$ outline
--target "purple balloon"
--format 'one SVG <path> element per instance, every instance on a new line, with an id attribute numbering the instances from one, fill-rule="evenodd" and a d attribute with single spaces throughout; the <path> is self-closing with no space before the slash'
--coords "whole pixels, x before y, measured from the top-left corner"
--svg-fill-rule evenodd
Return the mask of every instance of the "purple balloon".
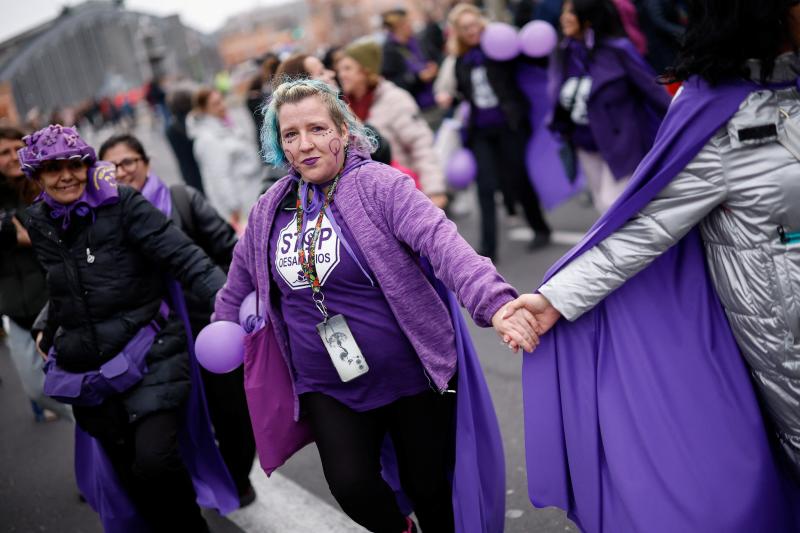
<path id="1" fill-rule="evenodd" d="M 242 364 L 244 356 L 244 342 L 245 332 L 238 323 L 226 321 L 216 321 L 203 328 L 198 335 L 195 345 L 195 352 L 198 362 L 205 368 L 211 372 L 220 374 L 229 372 L 237 368 Z"/>
<path id="2" fill-rule="evenodd" d="M 557 33 L 554 27 L 546 21 L 540 20 L 535 20 L 526 24 L 519 32 L 519 41 L 522 52 L 528 56 L 537 58 L 549 56 L 551 52 L 555 49 L 558 39 Z"/>
<path id="3" fill-rule="evenodd" d="M 255 290 L 245 297 L 240 306 L 239 315 L 239 322 L 243 327 L 248 317 L 254 315 L 258 315 L 257 310 L 257 295 Z M 263 306 L 260 306 L 259 310 L 263 310 Z"/>
<path id="4" fill-rule="evenodd" d="M 485 54 L 490 58 L 499 61 L 504 61 L 512 59 L 518 55 L 520 50 L 519 38 L 516 29 L 512 26 L 508 24 L 499 22 L 492 22 L 487 25 L 482 34 L 481 39 L 481 47 Z"/>
<path id="5" fill-rule="evenodd" d="M 446 176 L 449 184 L 456 189 L 465 189 L 474 181 L 477 174 L 477 163 L 473 154 L 468 148 L 459 148 L 451 157 L 446 167 Z"/>

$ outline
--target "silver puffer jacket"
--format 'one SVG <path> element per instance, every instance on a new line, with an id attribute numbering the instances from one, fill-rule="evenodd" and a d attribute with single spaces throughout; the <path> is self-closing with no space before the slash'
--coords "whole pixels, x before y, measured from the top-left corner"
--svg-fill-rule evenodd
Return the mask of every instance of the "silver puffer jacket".
<path id="1" fill-rule="evenodd" d="M 637 215 L 616 232 L 571 263 L 539 289 L 568 320 L 574 320 L 646 266 L 699 223 L 711 275 L 737 341 L 786 452 L 800 475 L 800 242 L 783 242 L 779 234 L 779 227 L 785 234 L 800 232 L 800 96 L 796 88 L 752 92 L 726 126 L 720 129 L 688 166 Z M 771 82 L 794 80 L 800 71 L 800 59 L 792 53 L 779 57 Z M 754 63 L 751 70 L 757 75 L 758 66 Z"/>

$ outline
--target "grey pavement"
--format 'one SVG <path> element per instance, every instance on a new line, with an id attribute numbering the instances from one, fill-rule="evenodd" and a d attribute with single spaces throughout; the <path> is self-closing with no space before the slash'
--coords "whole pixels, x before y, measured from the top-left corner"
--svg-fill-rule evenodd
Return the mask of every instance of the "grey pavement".
<path id="1" fill-rule="evenodd" d="M 71 424 L 67 422 L 35 423 L 5 348 L 0 346 L 0 480 L 0 532 L 57 531 L 67 533 L 101 532 L 99 520 L 89 507 L 80 501 L 72 472 L 73 440 Z M 328 490 L 315 447 L 310 445 L 295 456 L 268 481 L 256 464 L 252 476 L 260 496 L 255 505 L 224 518 L 212 512 L 205 513 L 215 532 L 318 531 L 320 522 L 332 525 L 326 531 L 363 531 L 348 524 Z M 493 330 L 477 327 L 466 317 L 496 406 L 504 441 L 507 472 L 506 533 L 543 533 L 579 531 L 559 509 L 535 509 L 528 501 L 524 455 L 524 435 L 522 423 L 521 359 L 503 347 Z M 520 218 L 501 214 L 500 225 L 503 229 L 497 268 L 520 292 L 535 289 L 545 272 L 594 221 L 595 213 L 578 197 L 547 215 L 558 234 L 557 243 L 534 253 L 527 252 L 526 245 L 530 236 Z M 159 129 L 145 122 L 135 130 L 151 154 L 153 169 L 169 184 L 178 181 L 177 165 Z M 477 244 L 478 222 L 475 202 L 468 202 L 472 209 L 456 221 L 462 234 L 470 243 Z M 96 146 L 112 131 L 86 134 Z"/>

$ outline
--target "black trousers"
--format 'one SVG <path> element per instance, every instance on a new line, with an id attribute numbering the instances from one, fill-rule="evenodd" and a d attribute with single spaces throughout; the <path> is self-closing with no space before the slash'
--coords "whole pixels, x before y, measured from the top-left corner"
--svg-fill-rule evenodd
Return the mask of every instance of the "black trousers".
<path id="1" fill-rule="evenodd" d="M 513 213 L 516 203 L 521 205 L 528 224 L 537 234 L 549 234 L 551 230 L 544 218 L 537 195 L 530 182 L 525 163 L 525 157 L 527 137 L 521 133 L 512 131 L 506 127 L 495 127 L 491 128 L 476 128 L 471 131 L 468 144 L 476 159 L 478 168 L 476 177 L 481 215 L 481 251 L 490 255 L 495 255 L 497 248 L 497 218 L 495 200 L 495 194 L 498 189 L 502 191 L 506 207 Z"/>
<path id="2" fill-rule="evenodd" d="M 334 399 L 321 393 L 308 393 L 301 395 L 301 403 L 311 423 L 326 479 L 333 495 L 346 514 L 368 530 L 378 533 L 400 533 L 406 530 L 406 520 L 397 505 L 393 491 L 381 477 L 380 454 L 385 435 L 391 436 L 397 456 L 401 485 L 412 502 L 422 530 L 431 533 L 450 533 L 454 531 L 451 485 L 447 475 L 451 452 L 454 397 L 429 391 L 418 395 L 402 398 L 386 406 L 363 412 L 356 412 Z"/>
<path id="3" fill-rule="evenodd" d="M 134 423 L 126 424 L 118 423 L 127 416 L 121 403 L 111 401 L 98 406 L 107 410 L 109 425 L 103 430 L 89 432 L 98 439 L 106 452 L 122 484 L 139 512 L 154 532 L 207 532 L 208 528 L 199 508 L 190 475 L 181 459 L 177 440 L 181 414 L 176 410 L 159 411 L 149 415 Z M 75 408 L 76 421 L 81 425 L 82 408 Z M 121 408 L 121 413 L 109 412 Z"/>
<path id="4" fill-rule="evenodd" d="M 209 413 L 222 458 L 232 476 L 240 497 L 251 487 L 249 476 L 255 457 L 256 447 L 244 390 L 243 366 L 231 372 L 224 374 L 215 374 L 201 368 L 201 371 Z"/>

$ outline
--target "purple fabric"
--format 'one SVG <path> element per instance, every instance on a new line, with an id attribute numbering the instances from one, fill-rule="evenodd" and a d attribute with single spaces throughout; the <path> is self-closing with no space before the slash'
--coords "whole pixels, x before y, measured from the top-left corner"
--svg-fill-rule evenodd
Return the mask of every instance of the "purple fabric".
<path id="1" fill-rule="evenodd" d="M 169 189 L 158 176 L 151 172 L 149 172 L 145 183 L 141 191 L 142 195 L 168 218 L 171 216 L 172 206 L 171 194 Z"/>
<path id="2" fill-rule="evenodd" d="M 178 438 L 182 459 L 191 476 L 198 504 L 203 507 L 216 509 L 223 515 L 238 509 L 239 500 L 235 484 L 223 461 L 215 442 L 209 416 L 199 367 L 193 349 L 194 345 L 188 314 L 180 285 L 174 281 L 169 281 L 168 285 L 173 309 L 184 323 L 189 351 L 191 388 Z M 79 488 L 89 504 L 100 516 L 106 532 L 135 533 L 148 530 L 142 528 L 142 522 L 120 483 L 101 445 L 93 438 L 76 427 L 76 445 L 75 470 Z M 141 193 L 168 217 L 171 211 L 171 199 L 168 188 L 158 177 L 151 173 Z"/>
<path id="3" fill-rule="evenodd" d="M 154 320 L 137 332 L 119 353 L 95 370 L 78 373 L 65 371 L 57 365 L 57 354 L 54 347 L 50 348 L 44 367 L 45 377 L 43 389 L 46 395 L 61 402 L 76 405 L 89 406 L 102 404 L 109 396 L 127 391 L 141 380 L 147 371 L 146 357 L 160 328 L 157 321 Z M 163 317 L 167 316 L 169 308 L 163 301 L 159 313 Z"/>
<path id="4" fill-rule="evenodd" d="M 59 124 L 52 124 L 23 138 L 24 145 L 18 152 L 21 168 L 28 178 L 34 178 L 42 162 L 49 160 L 60 160 L 77 158 L 85 162 L 90 166 L 94 164 L 97 159 L 94 150 L 80 137 L 75 129 L 70 127 L 65 127 Z"/>
<path id="5" fill-rule="evenodd" d="M 357 411 L 372 409 L 388 404 L 401 397 L 420 393 L 428 388 L 428 382 L 413 348 L 398 324 L 383 294 L 371 281 L 372 275 L 364 276 L 356 260 L 339 245 L 343 239 L 350 243 L 353 252 L 365 263 L 358 244 L 345 224 L 340 224 L 339 231 L 326 227 L 322 227 L 317 248 L 317 266 L 328 311 L 331 315 L 343 314 L 370 368 L 369 372 L 347 383 L 342 382 L 315 327 L 322 319 L 312 300 L 310 287 L 292 288 L 280 273 L 275 259 L 292 266 L 281 270 L 293 284 L 303 283 L 305 277 L 297 260 L 297 244 L 289 241 L 296 233 L 295 211 L 282 210 L 277 216 L 270 236 L 269 257 L 272 273 L 280 293 L 281 309 L 286 321 L 297 394 L 314 391 L 325 393 Z M 307 220 L 303 241 L 307 250 L 316 218 L 310 216 Z M 334 218 L 342 219 L 335 201 L 327 212 L 333 211 Z"/>
<path id="6" fill-rule="evenodd" d="M 797 531 L 800 506 L 796 487 L 775 462 L 749 377 L 708 274 L 700 237 L 695 229 L 680 242 L 575 322 L 559 321 L 533 355 L 526 354 L 522 363 L 529 497 L 536 506 L 560 506 L 588 533 L 626 531 L 673 532 L 708 532 Z M 703 82 L 692 78 L 670 108 L 652 151 L 645 157 L 623 195 L 574 248 L 549 270 L 546 279 L 619 228 L 645 205 L 688 164 L 755 86 L 743 82 L 710 88 Z"/>
<path id="7" fill-rule="evenodd" d="M 517 74 L 517 81 L 529 104 L 529 119 L 533 133 L 527 144 L 526 153 L 526 165 L 531 183 L 536 191 L 543 207 L 547 210 L 552 210 L 582 190 L 586 180 L 578 165 L 575 177 L 572 181 L 565 170 L 561 155 L 562 151 L 568 149 L 548 127 L 547 119 L 553 108 L 547 90 L 548 78 L 546 69 L 528 64 L 521 64 Z"/>
<path id="8" fill-rule="evenodd" d="M 56 220 L 62 219 L 62 229 L 65 230 L 70 226 L 72 213 L 82 218 L 91 214 L 94 222 L 94 211 L 101 206 L 114 204 L 118 202 L 118 194 L 114 166 L 107 162 L 99 161 L 90 167 L 87 171 L 87 181 L 84 191 L 77 200 L 67 205 L 60 204 L 43 190 L 37 199 L 45 202 L 50 208 L 50 217 Z"/>

